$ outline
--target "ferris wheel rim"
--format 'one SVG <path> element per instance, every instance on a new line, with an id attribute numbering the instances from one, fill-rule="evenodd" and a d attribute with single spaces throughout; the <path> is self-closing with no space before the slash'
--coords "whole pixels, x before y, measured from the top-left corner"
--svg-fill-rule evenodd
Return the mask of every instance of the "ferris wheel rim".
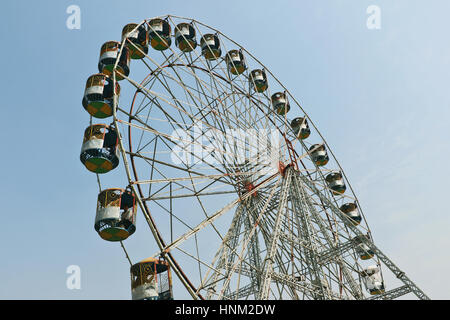
<path id="1" fill-rule="evenodd" d="M 107 41 L 101 46 L 98 72 L 87 79 L 82 105 L 90 115 L 89 127 L 85 130 L 80 158 L 85 168 L 96 174 L 99 190 L 95 222 L 98 235 L 104 240 L 119 241 L 131 266 L 140 269 L 149 261 L 159 261 L 166 266 L 167 283 L 157 286 L 159 293 L 153 291 L 156 279 L 140 279 L 139 291 L 151 285 L 152 292 L 140 293 L 135 290 L 139 275 L 132 272 L 132 299 L 173 299 L 170 265 L 193 299 L 205 298 L 234 299 L 254 297 L 258 299 L 300 299 L 366 299 L 362 284 L 374 299 L 393 299 L 412 292 L 420 299 L 430 299 L 374 243 L 364 212 L 347 176 L 328 143 L 302 106 L 273 73 L 245 48 L 215 28 L 194 19 L 171 15 L 164 15 L 138 23 L 129 23 L 122 30 L 122 41 Z M 136 229 L 137 202 L 160 250 L 153 257 L 133 265 L 123 243 Z M 99 174 L 109 172 L 118 165 L 121 156 L 129 185 L 125 188 L 102 188 Z M 222 139 L 220 135 L 234 128 L 249 130 L 263 130 L 254 141 L 247 134 L 238 137 L 245 145 L 243 149 Z M 125 79 L 136 88 L 129 113 L 118 106 L 120 87 L 117 81 Z M 151 71 L 140 84 L 129 77 L 131 59 L 140 59 Z M 404 286 L 385 291 L 381 261 Z M 282 138 L 275 147 L 263 144 L 263 153 L 269 150 L 270 165 L 261 153 L 260 144 L 272 135 L 265 130 L 272 126 Z M 166 58 L 161 65 L 149 56 L 149 44 Z M 303 113 L 289 123 L 286 114 L 291 109 L 289 101 Z M 113 124 L 92 124 L 93 117 L 101 119 L 113 116 Z M 218 130 L 221 142 L 229 145 L 210 148 Z M 151 165 L 150 179 L 140 180 L 139 173 Z M 223 207 L 223 194 L 235 194 L 236 198 Z M 129 151 L 124 146 L 123 127 L 127 127 Z M 191 136 L 177 141 L 177 128 Z M 172 249 L 178 249 L 185 260 L 176 260 Z M 139 92 L 144 94 L 140 105 L 133 111 Z M 139 132 L 138 145 L 133 147 L 133 132 Z M 201 54 L 197 51 L 197 31 L 201 36 L 200 42 Z M 195 138 L 197 123 L 200 123 L 200 139 Z M 273 84 L 284 90 L 271 94 Z M 181 54 L 170 47 L 173 38 Z M 181 149 L 186 141 L 190 145 L 189 152 Z M 165 134 L 166 127 L 174 129 L 172 135 Z M 176 218 L 176 232 L 172 227 L 172 217 Z M 144 196 L 143 187 L 148 185 L 148 197 Z M 254 63 L 263 69 L 248 69 Z M 173 212 L 171 203 L 175 198 L 177 206 Z M 305 140 L 311 133 L 314 129 L 314 139 Z M 118 116 L 118 112 L 128 117 L 128 121 Z M 170 48 L 169 57 L 163 51 Z M 375 260 L 376 266 L 366 266 Z M 163 224 L 170 219 L 170 227 Z M 199 197 L 208 196 L 204 202 Z M 191 212 L 185 211 L 187 203 Z M 251 151 L 258 144 L 258 151 Z M 176 25 L 172 35 L 172 24 Z"/>
<path id="2" fill-rule="evenodd" d="M 295 98 L 283 84 L 274 76 L 272 72 L 268 69 L 257 59 L 242 46 L 238 44 L 218 30 L 213 28 L 194 19 L 190 19 L 186 18 L 169 15 L 161 16 L 168 18 L 173 17 L 192 21 L 215 31 L 222 36 L 235 44 L 249 55 L 267 71 L 285 91 L 300 109 L 304 114 L 321 138 L 324 144 L 327 146 L 330 153 L 344 176 L 348 186 L 349 186 L 355 200 L 360 208 L 359 202 L 352 188 L 350 183 L 346 177 L 344 172 L 337 159 L 326 141 L 312 120 Z M 156 230 L 158 235 L 159 241 L 157 239 L 158 246 L 165 243 L 152 217 L 149 209 L 147 206 L 146 201 L 142 201 L 142 194 L 140 186 L 138 184 L 139 196 L 141 201 L 151 219 L 153 226 Z M 188 277 L 183 272 L 181 268 L 169 252 L 171 258 L 169 262 L 179 269 L 186 279 L 190 284 Z M 130 161 L 133 168 L 133 172 L 136 181 L 138 180 L 137 171 L 134 165 L 134 156 L 130 155 Z M 126 154 L 122 152 L 122 157 L 127 171 L 129 171 L 129 166 L 126 160 Z M 116 111 L 114 109 L 114 123 L 118 129 L 118 119 Z M 123 137 L 119 134 L 121 146 L 123 144 Z M 196 296 L 202 298 L 198 291 L 196 291 Z M 137 27 L 146 22 L 148 20 L 143 20 Z M 366 221 L 366 219 L 361 208 L 361 214 Z M 131 149 L 131 135 L 129 135 L 130 142 L 129 145 Z M 130 183 L 133 181 L 129 175 L 128 179 Z M 192 284 L 191 283 L 191 289 L 197 289 Z M 122 44 L 122 48 L 125 44 L 125 40 Z M 115 74 L 114 75 L 114 82 L 116 81 Z M 366 222 L 367 229 L 369 227 Z M 118 59 L 116 62 L 116 67 L 117 65 Z M 161 251 L 163 248 L 159 247 Z M 134 98 L 133 100 L 133 106 L 134 104 Z M 130 116 L 132 113 L 130 110 Z M 129 131 L 130 127 L 128 127 Z"/>

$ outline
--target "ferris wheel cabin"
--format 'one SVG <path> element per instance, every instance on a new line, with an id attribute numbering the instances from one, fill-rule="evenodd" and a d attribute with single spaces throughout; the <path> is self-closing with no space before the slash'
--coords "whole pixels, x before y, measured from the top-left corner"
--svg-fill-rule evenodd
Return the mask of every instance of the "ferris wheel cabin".
<path id="1" fill-rule="evenodd" d="M 273 94 L 271 98 L 271 102 L 274 109 L 278 115 L 282 115 L 283 116 L 289 112 L 290 108 L 289 102 L 288 102 L 286 94 L 283 92 L 278 92 L 274 94 Z"/>
<path id="2" fill-rule="evenodd" d="M 205 35 L 201 37 L 200 44 L 200 46 L 202 51 L 202 55 L 208 60 L 214 60 L 218 59 L 221 55 L 222 52 L 220 46 L 220 42 L 218 36 L 214 34 L 205 34 Z"/>
<path id="3" fill-rule="evenodd" d="M 368 236 L 361 235 L 363 236 L 357 236 L 352 240 L 357 243 L 356 250 L 356 251 L 359 256 L 361 260 L 368 260 L 374 257 L 374 252 L 366 243 L 367 240 L 371 241 L 370 240 Z"/>
<path id="4" fill-rule="evenodd" d="M 264 70 L 260 69 L 255 69 L 250 72 L 249 79 L 251 87 L 253 87 L 256 92 L 261 93 L 267 90 L 268 86 L 268 83 L 266 74 Z"/>
<path id="5" fill-rule="evenodd" d="M 149 39 L 151 47 L 156 50 L 161 51 L 165 50 L 169 48 L 171 44 L 171 27 L 168 21 L 162 19 L 156 18 L 158 19 L 153 19 L 148 22 L 149 28 Z"/>
<path id="6" fill-rule="evenodd" d="M 160 259 L 149 258 L 133 265 L 130 269 L 131 277 L 131 282 L 132 300 L 173 300 L 171 271 L 168 262 Z"/>
<path id="7" fill-rule="evenodd" d="M 375 295 L 384 293 L 385 291 L 384 283 L 381 276 L 380 270 L 378 266 L 370 266 L 361 272 L 361 276 L 363 277 L 364 283 L 367 289 L 371 295 Z"/>
<path id="8" fill-rule="evenodd" d="M 121 241 L 126 239 L 136 231 L 136 214 L 137 210 L 135 198 L 131 192 L 115 188 L 117 189 L 106 189 L 99 193 L 98 197 L 96 215 L 94 228 L 102 239 L 109 241 Z"/>
<path id="9" fill-rule="evenodd" d="M 92 116 L 96 118 L 106 118 L 112 116 L 113 112 L 113 97 L 114 99 L 113 81 L 108 77 L 105 74 L 99 73 L 90 76 L 87 80 L 83 99 L 82 104 L 86 111 Z M 117 81 L 115 93 L 117 97 L 117 99 L 120 94 L 120 87 Z"/>
<path id="10" fill-rule="evenodd" d="M 129 50 L 131 59 L 142 59 L 148 52 L 148 33 L 144 24 L 139 25 L 132 23 L 124 26 L 122 33 L 122 41 L 126 41 L 125 44 Z"/>
<path id="11" fill-rule="evenodd" d="M 243 73 L 247 68 L 246 64 L 245 63 L 243 54 L 241 50 L 231 50 L 226 54 L 225 58 L 227 65 L 229 71 L 234 75 L 238 75 Z"/>
<path id="12" fill-rule="evenodd" d="M 344 214 L 352 223 L 355 226 L 359 225 L 362 219 L 361 214 L 360 214 L 357 206 L 356 203 L 346 203 L 340 207 L 340 209 Z"/>
<path id="13" fill-rule="evenodd" d="M 301 117 L 297 117 L 291 121 L 291 127 L 298 138 L 302 140 L 308 138 L 310 135 L 311 131 L 307 122 L 306 118 Z"/>
<path id="14" fill-rule="evenodd" d="M 116 78 L 117 81 L 123 80 L 125 78 L 121 75 L 128 76 L 130 71 L 130 52 L 127 46 L 124 46 L 121 51 L 121 43 L 116 41 L 108 41 L 101 46 L 100 56 L 98 66 L 99 72 L 105 74 L 111 78 L 116 61 L 117 57 L 120 56 L 117 67 Z"/>
<path id="15" fill-rule="evenodd" d="M 192 24 L 186 23 L 179 23 L 175 28 L 175 42 L 177 46 L 181 51 L 186 52 L 191 52 L 197 47 L 196 34 L 195 30 Z"/>
<path id="16" fill-rule="evenodd" d="M 118 138 L 116 132 L 109 126 L 105 124 L 95 124 L 88 127 L 85 131 L 80 157 L 81 161 L 89 171 L 100 174 L 108 172 L 117 167 L 119 163 L 118 150 Z"/>
<path id="17" fill-rule="evenodd" d="M 336 195 L 342 194 L 346 191 L 346 187 L 342 174 L 339 172 L 336 171 L 329 173 L 325 178 L 326 181 L 329 189 L 331 189 L 333 194 Z"/>
<path id="18" fill-rule="evenodd" d="M 327 164 L 329 160 L 329 159 L 325 146 L 322 144 L 313 144 L 309 149 L 310 154 L 313 162 L 318 166 L 323 166 Z"/>

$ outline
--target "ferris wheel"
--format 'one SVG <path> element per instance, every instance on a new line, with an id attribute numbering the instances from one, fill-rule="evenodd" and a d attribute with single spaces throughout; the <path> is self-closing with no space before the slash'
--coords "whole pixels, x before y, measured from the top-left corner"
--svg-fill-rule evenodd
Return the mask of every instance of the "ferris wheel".
<path id="1" fill-rule="evenodd" d="M 120 242 L 125 251 L 125 240 L 138 229 L 151 231 L 159 249 L 147 258 L 130 264 L 132 299 L 173 299 L 172 272 L 194 299 L 393 299 L 410 293 L 422 299 L 429 299 L 374 243 L 371 232 L 359 202 L 345 174 L 324 138 L 297 100 L 268 69 L 243 47 L 219 31 L 196 20 L 169 15 L 126 25 L 123 29 L 121 42 L 111 41 L 102 44 L 98 66 L 99 72 L 88 78 L 82 104 L 91 117 L 90 126 L 85 130 L 80 159 L 87 169 L 97 175 L 100 190 L 94 227 L 103 240 Z M 101 177 L 117 167 L 121 161 L 129 184 L 123 188 L 101 185 Z M 135 222 L 138 207 L 146 221 Z"/>

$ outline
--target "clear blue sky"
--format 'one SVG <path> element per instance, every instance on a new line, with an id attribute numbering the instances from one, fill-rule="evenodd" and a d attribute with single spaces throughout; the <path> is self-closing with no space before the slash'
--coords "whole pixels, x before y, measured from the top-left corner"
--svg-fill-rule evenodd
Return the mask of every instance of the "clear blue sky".
<path id="1" fill-rule="evenodd" d="M 388 255 L 432 298 L 448 299 L 450 260 L 448 252 L 450 246 L 448 200 L 449 171 L 446 166 L 449 158 L 450 80 L 449 1 L 387 0 L 203 1 L 9 1 L 2 1 L 0 28 L 3 44 L 0 52 L 2 76 L 1 126 L 0 189 L 3 219 L 0 272 L 0 298 L 51 299 L 130 299 L 129 266 L 118 244 L 102 241 L 93 229 L 97 188 L 95 176 L 82 167 L 79 157 L 83 132 L 89 121 L 81 103 L 86 78 L 97 71 L 98 48 L 107 40 L 120 40 L 120 32 L 125 24 L 164 14 L 172 14 L 194 18 L 218 29 L 245 47 L 269 68 L 301 103 L 327 140 L 344 169 L 362 205 L 377 244 Z M 127 243 L 133 261 L 154 253 L 155 245 L 148 229 L 143 225 Z M 67 290 L 66 285 L 66 267 L 73 264 L 81 266 L 82 290 Z M 71 3 L 81 7 L 81 30 L 66 29 L 66 9 Z M 368 30 L 366 8 L 372 3 L 381 7 L 381 30 Z M 126 184 L 126 176 L 118 173 L 111 176 L 119 187 Z M 175 299 L 185 296 L 175 291 Z"/>

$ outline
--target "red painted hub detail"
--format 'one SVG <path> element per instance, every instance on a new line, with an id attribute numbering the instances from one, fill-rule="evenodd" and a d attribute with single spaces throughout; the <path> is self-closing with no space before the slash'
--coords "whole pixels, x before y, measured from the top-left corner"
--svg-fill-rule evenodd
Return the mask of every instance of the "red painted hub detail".
<path id="1" fill-rule="evenodd" d="M 245 186 L 245 188 L 247 191 L 248 192 L 252 192 L 255 188 L 255 186 L 251 183 L 247 183 Z M 251 195 L 254 197 L 258 196 L 257 195 L 257 192 L 255 192 Z"/>

